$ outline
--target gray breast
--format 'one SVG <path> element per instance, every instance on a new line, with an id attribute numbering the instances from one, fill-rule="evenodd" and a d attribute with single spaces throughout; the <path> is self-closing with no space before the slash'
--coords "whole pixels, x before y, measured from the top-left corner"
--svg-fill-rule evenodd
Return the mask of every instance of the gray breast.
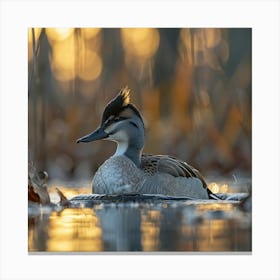
<path id="1" fill-rule="evenodd" d="M 121 155 L 119 156 L 113 156 L 106 160 L 98 170 L 95 175 L 93 179 L 92 185 L 94 193 L 103 194 L 117 194 L 126 193 L 139 192 L 139 188 L 145 176 L 143 171 L 137 168 L 135 164 L 128 158 L 125 156 Z"/>

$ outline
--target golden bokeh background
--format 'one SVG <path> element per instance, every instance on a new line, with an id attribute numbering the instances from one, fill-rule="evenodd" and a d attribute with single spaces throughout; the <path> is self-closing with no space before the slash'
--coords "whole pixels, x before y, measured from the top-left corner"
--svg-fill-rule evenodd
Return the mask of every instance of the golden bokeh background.
<path id="1" fill-rule="evenodd" d="M 46 170 L 52 179 L 89 179 L 101 163 L 113 153 L 115 144 L 102 141 L 88 144 L 76 144 L 76 139 L 92 131 L 98 126 L 104 106 L 118 91 L 121 87 L 128 85 L 132 90 L 132 100 L 142 112 L 147 128 L 147 138 L 144 152 L 174 155 L 188 162 L 201 170 L 204 175 L 237 176 L 251 176 L 251 154 L 252 92 L 251 29 L 245 28 L 29 28 L 28 33 L 28 53 L 29 147 L 29 160 L 34 162 L 38 169 Z"/>

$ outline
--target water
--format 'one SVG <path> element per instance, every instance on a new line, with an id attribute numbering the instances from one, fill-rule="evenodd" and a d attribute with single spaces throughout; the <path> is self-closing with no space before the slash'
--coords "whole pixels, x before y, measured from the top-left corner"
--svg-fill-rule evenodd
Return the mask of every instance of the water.
<path id="1" fill-rule="evenodd" d="M 30 252 L 44 251 L 51 252 L 128 252 L 134 251 L 157 252 L 250 252 L 252 248 L 251 241 L 251 212 L 234 201 L 201 201 L 197 200 L 179 201 L 166 200 L 162 201 L 134 201 L 118 202 L 102 201 L 90 206 L 81 204 L 68 208 L 44 206 L 39 208 L 34 205 L 29 205 L 28 248 Z M 70 188 L 60 186 L 67 197 L 82 193 L 91 192 L 86 188 Z M 50 188 L 52 202 L 56 200 L 54 189 Z"/>

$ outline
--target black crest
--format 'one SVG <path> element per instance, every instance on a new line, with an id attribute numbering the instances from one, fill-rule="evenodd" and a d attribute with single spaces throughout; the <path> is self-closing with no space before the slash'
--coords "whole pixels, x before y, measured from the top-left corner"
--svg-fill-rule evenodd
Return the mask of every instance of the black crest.
<path id="1" fill-rule="evenodd" d="M 124 87 L 126 88 L 121 89 L 119 93 L 113 100 L 109 102 L 105 108 L 102 118 L 102 123 L 104 123 L 110 116 L 114 116 L 119 114 L 123 109 L 123 108 L 129 104 L 130 100 L 130 90 L 128 87 Z"/>

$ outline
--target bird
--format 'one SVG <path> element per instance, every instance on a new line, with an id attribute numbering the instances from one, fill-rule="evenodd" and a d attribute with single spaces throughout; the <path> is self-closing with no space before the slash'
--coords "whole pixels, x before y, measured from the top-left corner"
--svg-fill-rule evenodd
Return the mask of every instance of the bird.
<path id="1" fill-rule="evenodd" d="M 114 154 L 110 157 L 99 167 L 94 176 L 92 182 L 92 192 L 95 194 L 149 194 L 173 196 L 184 196 L 196 199 L 219 199 L 209 189 L 205 180 L 199 171 L 184 161 L 169 155 L 155 155 L 143 153 L 146 135 L 144 122 L 141 114 L 135 105 L 130 102 L 130 94 L 131 90 L 126 86 L 121 89 L 117 94 L 105 107 L 102 116 L 100 126 L 91 133 L 80 138 L 75 142 L 80 143 L 85 143 L 100 140 L 104 140 L 116 142 L 116 149 Z"/>

